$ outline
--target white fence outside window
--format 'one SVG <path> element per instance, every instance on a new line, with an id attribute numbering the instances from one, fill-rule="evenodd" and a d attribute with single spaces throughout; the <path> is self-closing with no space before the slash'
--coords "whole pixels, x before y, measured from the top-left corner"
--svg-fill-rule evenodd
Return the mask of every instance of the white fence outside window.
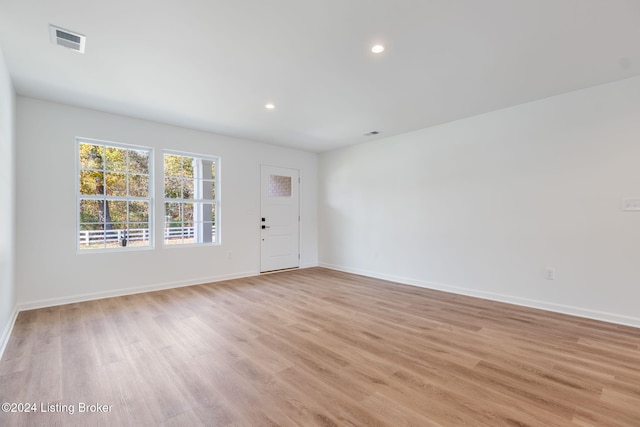
<path id="1" fill-rule="evenodd" d="M 149 241 L 149 230 L 145 228 L 143 229 L 115 230 L 85 230 L 79 231 L 79 242 L 83 245 L 89 245 L 95 243 L 115 243 L 122 242 L 125 238 L 127 242 L 144 241 Z M 195 227 L 169 227 L 164 229 L 164 240 L 179 239 L 186 239 L 193 238 L 195 234 Z M 215 226 L 212 226 L 212 232 L 215 236 Z"/>

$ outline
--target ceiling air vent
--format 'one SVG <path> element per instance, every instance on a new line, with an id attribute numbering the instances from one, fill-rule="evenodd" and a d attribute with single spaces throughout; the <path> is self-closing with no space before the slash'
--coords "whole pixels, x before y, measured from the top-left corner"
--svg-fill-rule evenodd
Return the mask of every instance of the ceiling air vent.
<path id="1" fill-rule="evenodd" d="M 69 31 L 53 25 L 50 25 L 50 29 L 51 39 L 54 44 L 82 53 L 84 53 L 85 49 L 85 45 L 86 37 L 83 35 Z"/>

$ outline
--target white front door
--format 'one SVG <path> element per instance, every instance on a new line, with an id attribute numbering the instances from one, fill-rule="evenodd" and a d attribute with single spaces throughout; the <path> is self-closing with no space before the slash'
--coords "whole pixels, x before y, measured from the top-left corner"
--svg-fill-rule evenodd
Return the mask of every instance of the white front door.
<path id="1" fill-rule="evenodd" d="M 299 170 L 262 165 L 261 170 L 261 216 L 260 220 L 261 234 L 261 272 L 299 267 Z"/>

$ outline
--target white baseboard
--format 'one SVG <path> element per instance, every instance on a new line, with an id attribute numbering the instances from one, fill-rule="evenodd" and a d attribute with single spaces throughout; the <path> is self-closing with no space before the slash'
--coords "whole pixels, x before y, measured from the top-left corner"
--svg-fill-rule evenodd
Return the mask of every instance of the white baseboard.
<path id="1" fill-rule="evenodd" d="M 128 288 L 64 297 L 33 301 L 19 304 L 18 311 L 23 311 L 86 301 L 115 297 L 169 289 L 210 283 L 223 281 L 254 276 L 258 275 L 259 271 L 251 271 L 247 272 L 194 279 L 186 281 L 174 282 L 169 282 L 161 284 L 150 285 L 133 288 Z"/>
<path id="2" fill-rule="evenodd" d="M 2 332 L 2 335 L 0 335 L 0 361 L 2 358 L 5 350 L 9 341 L 19 311 L 17 306 L 14 306 L 14 308 L 9 320 L 9 321 Z"/>
<path id="3" fill-rule="evenodd" d="M 640 318 L 628 316 L 571 306 L 494 293 L 452 286 L 439 283 L 364 270 L 354 269 L 346 267 L 323 263 L 318 266 L 330 269 L 389 281 L 452 293 L 523 306 L 533 308 L 602 321 L 640 328 Z"/>

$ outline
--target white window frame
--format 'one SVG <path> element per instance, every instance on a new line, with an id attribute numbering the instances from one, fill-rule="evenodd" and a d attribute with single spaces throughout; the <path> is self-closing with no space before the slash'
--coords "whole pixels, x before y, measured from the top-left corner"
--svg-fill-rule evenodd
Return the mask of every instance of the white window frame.
<path id="1" fill-rule="evenodd" d="M 165 149 L 162 153 L 163 167 L 162 165 L 163 183 L 163 212 L 164 216 L 162 241 L 165 248 L 197 246 L 217 246 L 221 244 L 220 185 L 220 157 L 215 156 L 182 151 Z M 207 199 L 203 197 L 203 189 L 194 185 L 194 193 L 193 198 L 170 198 L 166 196 L 166 190 L 165 186 L 166 180 L 165 169 L 164 164 L 166 155 L 171 156 L 178 156 L 191 158 L 197 161 L 209 161 L 215 164 L 215 175 L 211 179 L 201 176 L 195 176 L 198 173 L 194 170 L 194 179 L 200 180 L 201 182 L 212 181 L 215 191 L 215 198 L 211 199 Z M 167 227 L 168 217 L 166 214 L 166 209 L 167 203 L 176 203 L 181 204 L 184 208 L 184 204 L 194 204 L 194 242 L 185 241 L 184 234 L 181 242 L 174 241 L 171 243 L 167 243 Z M 201 226 L 207 222 L 203 219 L 196 222 L 198 207 L 209 204 L 213 205 L 215 220 L 213 224 L 215 230 L 212 234 L 213 242 L 202 241 L 203 236 L 199 235 L 197 222 Z M 184 227 L 184 218 L 182 218 L 182 223 Z M 203 172 L 202 167 L 199 172 Z"/>
<path id="2" fill-rule="evenodd" d="M 154 250 L 154 153 L 153 148 L 149 147 L 115 142 L 83 137 L 77 137 L 75 146 L 76 166 L 76 177 L 75 181 L 76 191 L 76 241 L 77 253 L 82 254 L 127 251 Z M 128 183 L 127 186 L 126 196 L 110 196 L 105 193 L 101 195 L 81 194 L 80 183 L 81 170 L 94 170 L 98 171 L 98 169 L 83 169 L 81 164 L 80 153 L 80 147 L 82 143 L 93 145 L 98 145 L 122 149 L 148 152 L 149 158 L 148 169 L 148 193 L 147 197 L 137 197 L 128 195 Z M 94 248 L 85 247 L 81 246 L 81 224 L 81 200 L 116 201 L 131 202 L 140 201 L 148 203 L 148 229 L 146 233 L 148 237 L 148 245 L 142 246 L 132 246 L 128 244 L 122 247 L 122 243 L 118 246 Z M 127 157 L 127 170 L 123 173 L 126 175 L 140 175 L 129 172 L 129 161 Z M 125 223 L 128 231 L 130 222 L 128 212 Z M 107 172 L 105 160 L 101 171 L 106 175 Z M 125 238 L 129 237 L 127 231 Z"/>

